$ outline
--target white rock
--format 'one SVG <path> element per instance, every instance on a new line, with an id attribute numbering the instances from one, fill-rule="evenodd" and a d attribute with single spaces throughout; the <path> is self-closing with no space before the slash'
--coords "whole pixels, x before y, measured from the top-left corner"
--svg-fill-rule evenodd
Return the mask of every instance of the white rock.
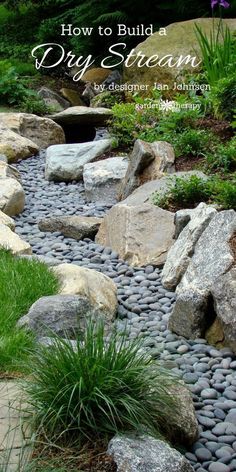
<path id="1" fill-rule="evenodd" d="M 25 196 L 24 191 L 20 183 L 16 180 L 12 178 L 2 178 L 0 181 L 0 210 L 7 214 L 7 215 L 12 216 L 16 215 L 22 212 L 24 208 L 25 202 Z"/>
<path id="2" fill-rule="evenodd" d="M 15 230 L 15 224 L 14 220 L 0 210 L 0 224 L 3 225 L 7 226 L 8 227 L 13 231 Z"/>
<path id="3" fill-rule="evenodd" d="M 128 159 L 125 157 L 115 157 L 88 164 L 84 165 L 83 178 L 85 187 L 85 191 L 86 197 L 88 201 L 93 201 L 112 204 L 117 201 L 117 194 L 119 185 L 126 173 L 128 166 Z"/>
<path id="4" fill-rule="evenodd" d="M 84 143 L 63 145 L 51 146 L 47 149 L 46 158 L 45 178 L 48 180 L 61 181 L 69 182 L 75 180 L 82 180 L 84 165 L 94 160 L 105 152 L 111 149 L 112 141 L 109 139 L 102 140 Z"/>
<path id="5" fill-rule="evenodd" d="M 31 247 L 28 243 L 24 241 L 8 227 L 2 224 L 0 224 L 0 247 L 10 250 L 14 255 L 31 254 L 32 254 L 32 251 Z"/>

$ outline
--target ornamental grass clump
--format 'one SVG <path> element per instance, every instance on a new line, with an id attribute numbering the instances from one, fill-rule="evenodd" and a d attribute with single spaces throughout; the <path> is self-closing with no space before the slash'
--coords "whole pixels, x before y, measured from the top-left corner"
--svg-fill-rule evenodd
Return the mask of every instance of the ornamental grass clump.
<path id="1" fill-rule="evenodd" d="M 168 418 L 172 417 L 177 409 L 175 400 L 170 393 L 170 388 L 177 380 L 170 372 L 164 369 L 148 356 L 141 348 L 141 341 L 134 340 L 127 342 L 126 335 L 111 334 L 107 342 L 104 337 L 104 326 L 102 322 L 95 324 L 89 321 L 86 327 L 84 334 L 77 338 L 76 346 L 72 345 L 69 341 L 56 337 L 50 347 L 41 346 L 34 356 L 31 363 L 32 376 L 26 386 L 30 402 L 35 412 L 35 418 L 38 434 L 44 434 L 55 444 L 81 444 L 88 441 L 104 440 L 118 432 L 138 431 L 148 433 L 157 437 L 168 433 Z"/>
<path id="2" fill-rule="evenodd" d="M 221 13 L 221 8 L 227 8 L 231 5 L 225 0 L 211 0 L 211 4 L 213 20 L 213 29 L 208 36 L 196 23 L 195 28 L 196 35 L 202 56 L 203 64 L 203 68 L 206 74 L 209 85 L 214 85 L 221 79 L 227 77 L 231 64 L 233 65 L 235 57 L 235 48 L 233 45 L 233 37 L 229 28 L 223 24 Z M 220 19 L 218 20 L 214 18 L 213 11 L 216 6 L 219 6 L 220 12 Z"/>

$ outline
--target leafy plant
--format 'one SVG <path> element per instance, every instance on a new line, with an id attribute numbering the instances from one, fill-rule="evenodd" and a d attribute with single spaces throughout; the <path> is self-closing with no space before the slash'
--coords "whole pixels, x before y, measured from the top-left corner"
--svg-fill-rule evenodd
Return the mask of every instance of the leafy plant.
<path id="1" fill-rule="evenodd" d="M 235 138 L 224 144 L 221 144 L 216 147 L 214 151 L 207 155 L 207 165 L 210 170 L 217 170 L 227 172 L 232 172 L 236 170 L 236 140 Z"/>
<path id="2" fill-rule="evenodd" d="M 214 113 L 217 118 L 225 119 L 231 121 L 233 120 L 234 111 L 236 107 L 236 78 L 235 73 L 218 81 L 216 85 L 212 89 L 209 99 L 212 101 Z M 236 62 L 236 55 L 235 60 Z"/>
<path id="3" fill-rule="evenodd" d="M 34 114 L 41 116 L 55 112 L 54 108 L 47 105 L 45 103 L 33 90 L 32 94 L 29 94 L 29 96 L 26 96 L 19 105 L 20 111 L 27 113 Z"/>
<path id="4" fill-rule="evenodd" d="M 203 62 L 203 67 L 207 75 L 208 83 L 213 86 L 219 80 L 227 76 L 229 65 L 232 62 L 235 55 L 232 49 L 233 40 L 232 35 L 228 27 L 224 27 L 222 19 L 220 19 L 217 26 L 215 20 L 213 20 L 213 30 L 210 32 L 210 36 L 203 32 L 201 28 L 197 24 L 195 25 L 196 31 L 196 35 L 201 51 Z"/>
<path id="5" fill-rule="evenodd" d="M 182 132 L 190 128 L 195 124 L 197 119 L 201 116 L 201 112 L 198 110 L 191 110 L 171 111 L 167 113 L 160 111 L 157 105 L 156 99 L 142 99 L 139 97 L 133 97 L 135 103 L 116 104 L 112 109 L 113 115 L 110 125 L 110 130 L 113 136 L 117 138 L 120 146 L 131 146 L 135 139 L 141 139 L 149 142 L 153 142 L 157 140 L 165 140 L 173 143 L 177 134 Z"/>
<path id="6" fill-rule="evenodd" d="M 10 67 L 0 78 L 0 104 L 8 104 L 13 105 L 21 103 L 24 99 L 28 92 L 27 85 L 26 87 L 26 82 L 24 79 L 20 79 L 18 75 L 13 67 Z"/>
<path id="7" fill-rule="evenodd" d="M 127 342 L 127 337 L 112 333 L 108 342 L 104 337 L 104 327 L 102 323 L 95 324 L 90 320 L 86 327 L 84 335 L 79 336 L 75 347 L 67 340 L 55 338 L 52 347 L 40 347 L 31 361 L 31 380 L 26 386 L 30 402 L 35 412 L 37 425 L 40 432 L 44 431 L 55 444 L 61 441 L 80 442 L 87 440 L 94 441 L 99 438 L 105 438 L 119 431 L 145 431 L 156 436 L 168 430 L 168 417 L 175 414 L 175 400 L 169 392 L 169 388 L 176 379 L 167 371 L 162 368 L 146 354 L 140 350 L 141 345 L 140 341 L 134 340 Z"/>
<path id="8" fill-rule="evenodd" d="M 185 208 L 190 206 L 193 207 L 202 201 L 209 203 L 216 203 L 225 209 L 236 209 L 236 189 L 235 180 L 229 181 L 222 180 L 217 177 L 212 177 L 207 180 L 195 175 L 191 175 L 190 177 L 180 177 L 170 178 L 167 191 L 163 193 L 153 193 L 153 203 L 161 208 L 168 209 Z"/>
<path id="9" fill-rule="evenodd" d="M 208 131 L 203 130 L 199 129 L 188 129 L 178 134 L 174 138 L 172 143 L 174 146 L 175 152 L 177 157 L 180 156 L 204 156 L 211 150 L 215 147 L 218 142 L 218 140 L 214 134 Z"/>

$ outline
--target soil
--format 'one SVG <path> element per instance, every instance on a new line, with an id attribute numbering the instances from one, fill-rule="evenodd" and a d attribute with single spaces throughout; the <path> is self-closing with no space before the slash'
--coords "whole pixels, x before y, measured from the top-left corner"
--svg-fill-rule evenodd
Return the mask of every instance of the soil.
<path id="1" fill-rule="evenodd" d="M 229 122 L 212 118 L 210 117 L 207 117 L 199 119 L 196 122 L 196 127 L 199 128 L 203 129 L 207 129 L 212 132 L 220 138 L 223 142 L 228 140 L 232 138 L 234 134 L 232 127 L 231 127 Z"/>
<path id="2" fill-rule="evenodd" d="M 176 170 L 177 172 L 182 171 L 200 170 L 200 168 L 204 166 L 205 161 L 204 157 L 200 156 L 196 156 L 190 155 L 192 156 L 181 156 L 177 158 L 176 159 L 175 164 Z"/>
<path id="3" fill-rule="evenodd" d="M 34 464 L 35 472 L 40 472 L 42 468 L 53 467 L 56 471 L 59 466 L 69 472 L 117 472 L 117 466 L 111 457 L 105 452 L 107 448 L 107 444 L 97 445 L 86 444 L 78 455 L 78 448 L 73 448 L 67 449 L 54 447 L 50 449 L 49 448 L 45 449 L 39 446 L 35 448 L 32 459 Z"/>

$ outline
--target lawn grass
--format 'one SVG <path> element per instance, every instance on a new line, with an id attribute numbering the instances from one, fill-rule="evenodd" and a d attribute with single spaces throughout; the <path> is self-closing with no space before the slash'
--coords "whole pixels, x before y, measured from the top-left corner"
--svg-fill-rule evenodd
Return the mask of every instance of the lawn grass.
<path id="1" fill-rule="evenodd" d="M 59 283 L 57 279 L 44 263 L 24 258 L 16 258 L 8 251 L 0 249 L 0 371 L 5 372 L 19 369 L 23 360 L 25 361 L 29 351 L 33 346 L 34 342 L 33 336 L 23 329 L 16 328 L 16 324 L 19 319 L 28 312 L 31 305 L 42 296 L 48 296 L 57 293 L 59 289 Z"/>

